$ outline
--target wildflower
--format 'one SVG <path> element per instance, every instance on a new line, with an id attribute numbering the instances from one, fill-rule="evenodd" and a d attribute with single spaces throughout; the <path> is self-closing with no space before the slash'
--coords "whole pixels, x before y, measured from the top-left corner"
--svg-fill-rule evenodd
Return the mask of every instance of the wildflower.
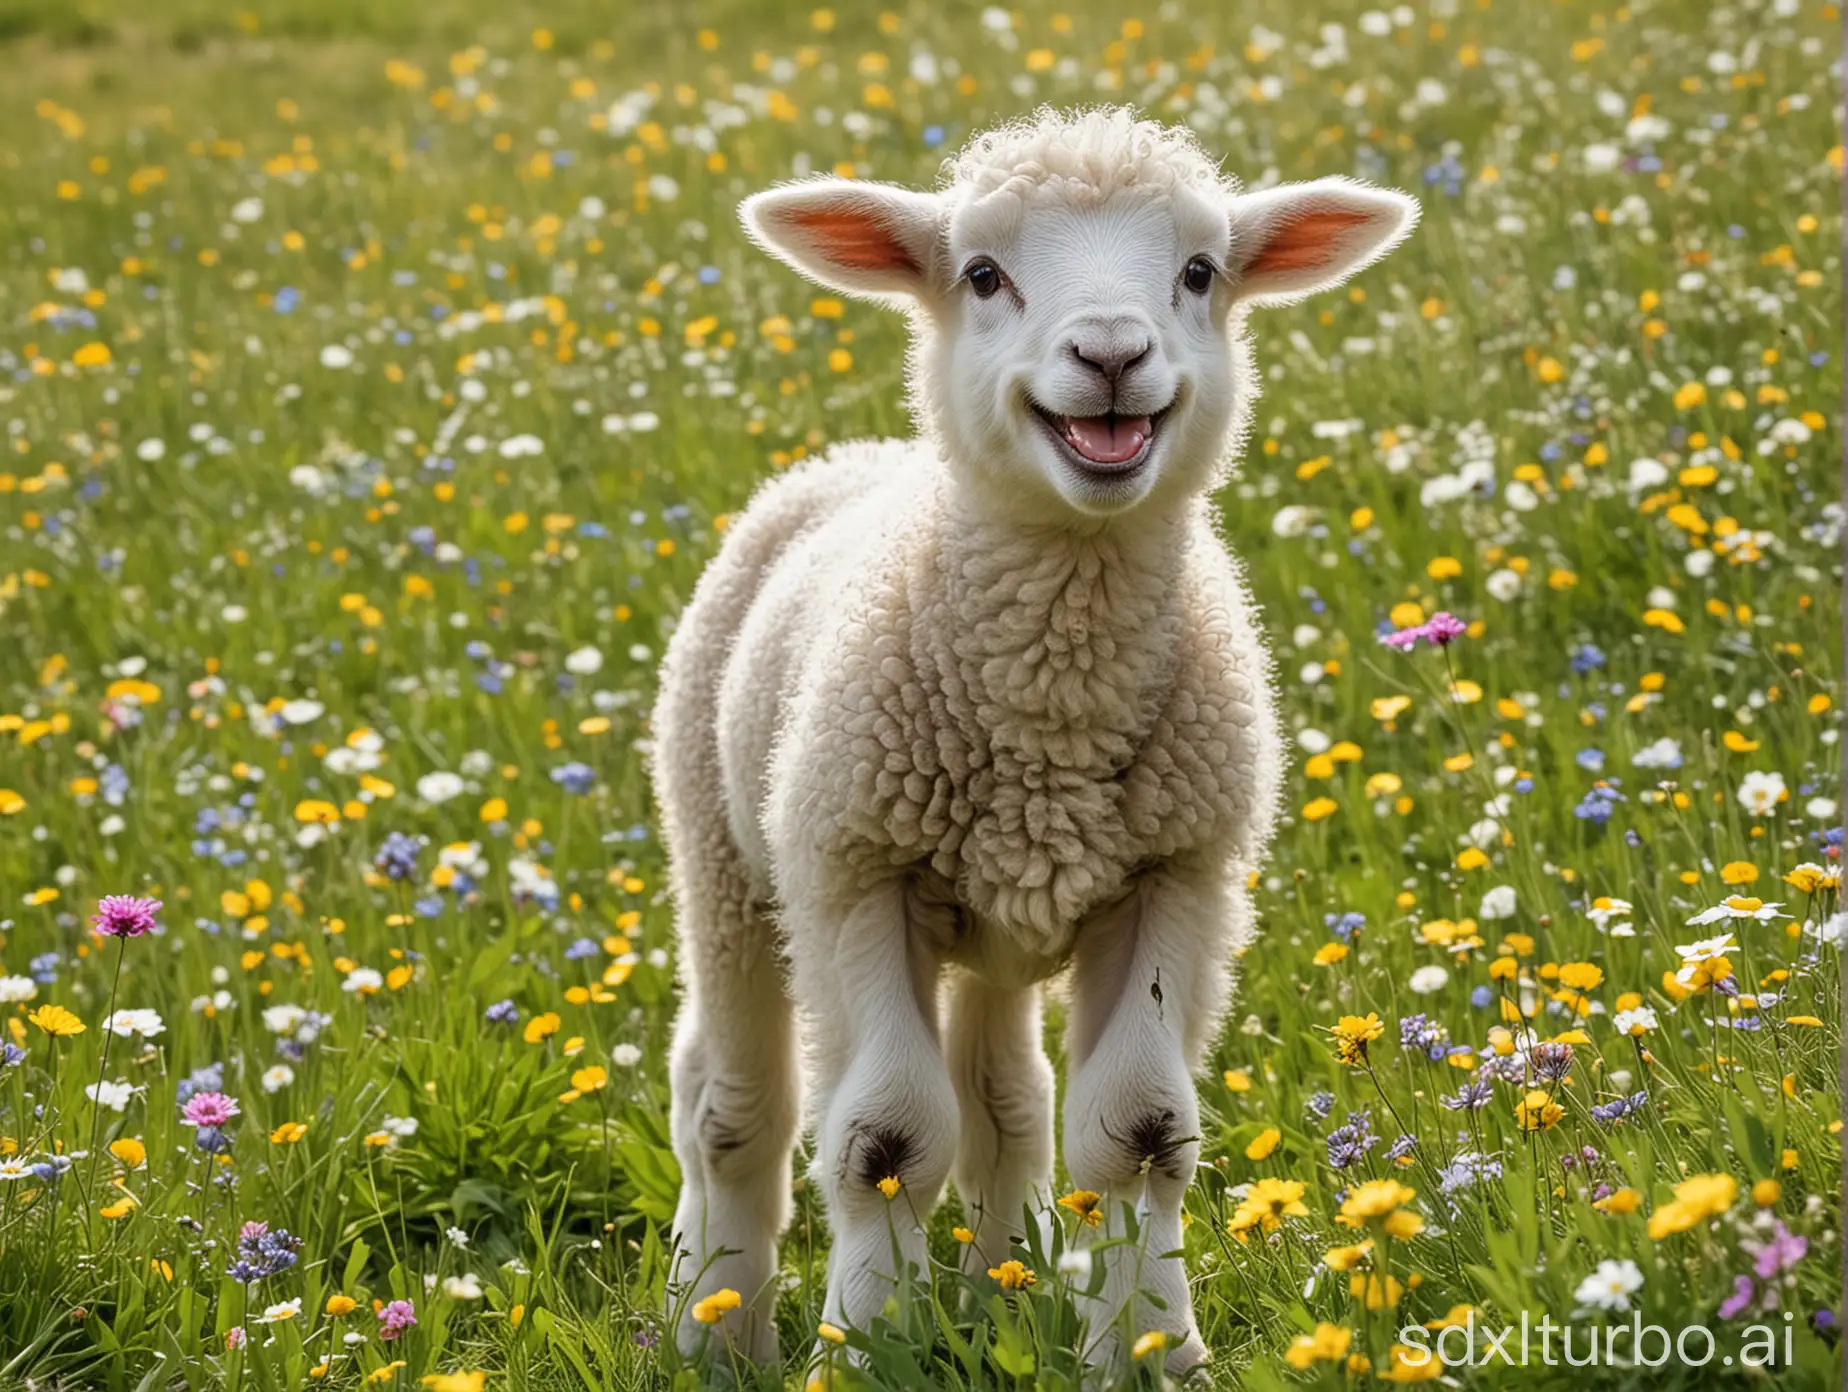
<path id="1" fill-rule="evenodd" d="M 1085 1226 L 1097 1226 L 1101 1224 L 1104 1216 L 1100 1207 L 1101 1195 L 1094 1191 L 1077 1189 L 1058 1199 L 1056 1204 L 1078 1216 Z"/>
<path id="2" fill-rule="evenodd" d="M 1266 1233 L 1275 1231 L 1286 1217 L 1308 1217 L 1310 1212 L 1302 1200 L 1307 1186 L 1301 1181 L 1264 1178 L 1252 1184 L 1228 1224 L 1228 1231 L 1236 1235 L 1255 1227 Z"/>
<path id="3" fill-rule="evenodd" d="M 457 1301 L 476 1301 L 484 1298 L 484 1292 L 477 1276 L 473 1273 L 464 1273 L 460 1275 L 446 1277 L 441 1284 L 442 1293 L 448 1298 Z"/>
<path id="4" fill-rule="evenodd" d="M 1747 1237 L 1741 1241 L 1741 1248 L 1754 1256 L 1754 1273 L 1761 1279 L 1768 1281 L 1795 1267 L 1809 1252 L 1808 1238 L 1791 1233 L 1781 1220 L 1775 1222 L 1770 1236 L 1761 1242 Z"/>
<path id="5" fill-rule="evenodd" d="M 1524 1130 L 1538 1130 L 1549 1129 L 1563 1117 L 1564 1109 L 1552 1099 L 1545 1090 L 1534 1089 L 1526 1092 L 1516 1107 L 1516 1118 Z"/>
<path id="6" fill-rule="evenodd" d="M 1327 1159 L 1330 1166 L 1337 1170 L 1349 1168 L 1363 1159 L 1378 1141 L 1378 1137 L 1371 1130 L 1369 1113 L 1363 1111 L 1351 1112 L 1345 1124 L 1329 1134 L 1326 1141 Z"/>
<path id="7" fill-rule="evenodd" d="M 1716 1315 L 1723 1320 L 1730 1320 L 1735 1318 L 1751 1306 L 1757 1296 L 1752 1278 L 1742 1274 L 1734 1277 L 1733 1293 L 1717 1307 Z"/>
<path id="8" fill-rule="evenodd" d="M 1166 1347 L 1167 1337 L 1165 1333 L 1159 1330 L 1151 1330 L 1138 1337 L 1134 1343 L 1131 1351 L 1133 1359 L 1139 1361 L 1150 1353 L 1158 1352 Z"/>
<path id="9" fill-rule="evenodd" d="M 1344 1016 L 1328 1031 L 1334 1036 L 1340 1061 L 1347 1064 L 1365 1066 L 1367 1062 L 1367 1045 L 1384 1033 L 1384 1026 L 1376 1013 L 1370 1012 L 1364 1017 Z"/>
<path id="10" fill-rule="evenodd" d="M 1609 1102 L 1592 1106 L 1590 1110 L 1593 1117 L 1602 1123 L 1614 1124 L 1640 1112 L 1646 1108 L 1649 1096 L 1645 1090 L 1626 1097 L 1619 1097 Z"/>
<path id="11" fill-rule="evenodd" d="M 247 1222 L 239 1230 L 236 1247 L 237 1256 L 227 1270 L 227 1275 L 240 1284 L 246 1285 L 275 1275 L 294 1266 L 299 1259 L 300 1240 L 282 1229 L 271 1230 L 264 1222 Z"/>
<path id="12" fill-rule="evenodd" d="M 1752 815 L 1761 817 L 1769 815 L 1779 803 L 1788 798 L 1788 791 L 1782 773 L 1755 771 L 1746 774 L 1740 783 L 1736 795 L 1738 803 Z"/>
<path id="13" fill-rule="evenodd" d="M 1312 1334 L 1296 1335 L 1283 1356 L 1294 1369 L 1307 1370 L 1317 1362 L 1334 1362 L 1346 1358 L 1352 1341 L 1352 1330 L 1326 1322 L 1319 1322 Z"/>
<path id="14" fill-rule="evenodd" d="M 26 1020 L 51 1037 L 68 1037 L 83 1032 L 86 1027 L 74 1013 L 64 1007 L 48 1003 L 29 1014 Z"/>
<path id="15" fill-rule="evenodd" d="M 1381 1381 L 1396 1383 L 1408 1383 L 1434 1381 L 1444 1377 L 1444 1363 L 1427 1347 L 1421 1346 L 1417 1348 L 1396 1343 L 1388 1349 L 1387 1366 L 1379 1375 Z"/>
<path id="16" fill-rule="evenodd" d="M 1650 1006 L 1638 1006 L 1616 1012 L 1611 1018 L 1612 1026 L 1621 1034 L 1639 1037 L 1658 1028 L 1659 1022 L 1656 1011 Z"/>
<path id="17" fill-rule="evenodd" d="M 158 1011 L 150 1009 L 116 1010 L 103 1020 L 101 1028 L 119 1038 L 139 1037 L 152 1038 L 165 1030 L 164 1022 Z"/>
<path id="18" fill-rule="evenodd" d="M 1497 1158 L 1471 1151 L 1461 1151 L 1439 1173 L 1439 1190 L 1443 1196 L 1448 1197 L 1476 1186 L 1485 1180 L 1501 1178 L 1503 1171 L 1502 1162 Z"/>
<path id="19" fill-rule="evenodd" d="M 488 1374 L 484 1370 L 425 1375 L 418 1380 L 433 1392 L 484 1392 Z"/>
<path id="20" fill-rule="evenodd" d="M 256 1323 L 273 1324 L 295 1319 L 300 1314 L 302 1303 L 300 1297 L 267 1306 L 261 1316 L 257 1317 Z"/>
<path id="21" fill-rule="evenodd" d="M 156 916 L 162 907 L 161 900 L 134 896 L 109 895 L 102 898 L 92 919 L 93 930 L 100 935 L 121 938 L 137 937 L 154 932 L 157 927 Z"/>
<path id="22" fill-rule="evenodd" d="M 353 1313 L 358 1307 L 358 1302 L 347 1295 L 337 1293 L 328 1297 L 323 1310 L 329 1317 L 340 1318 Z"/>
<path id="23" fill-rule="evenodd" d="M 524 1041 L 530 1044 L 539 1043 L 557 1033 L 562 1023 L 561 1019 L 555 1012 L 546 1012 L 528 1020 L 523 1033 Z"/>
<path id="24" fill-rule="evenodd" d="M 1405 1239 L 1414 1236 L 1423 1229 L 1423 1219 L 1405 1207 L 1416 1197 L 1416 1191 L 1391 1179 L 1368 1181 L 1355 1187 L 1341 1204 L 1337 1219 L 1342 1225 L 1357 1228 L 1376 1223 L 1391 1236 Z"/>
<path id="25" fill-rule="evenodd" d="M 1020 1289 L 1037 1283 L 1037 1276 L 1020 1261 L 1015 1259 L 1009 1259 L 988 1270 L 988 1275 L 999 1283 L 1004 1290 Z"/>
<path id="26" fill-rule="evenodd" d="M 1556 1085 L 1565 1080 L 1570 1071 L 1574 1056 L 1574 1052 L 1570 1044 L 1550 1042 L 1537 1044 L 1528 1050 L 1528 1059 L 1537 1078 L 1550 1085 Z"/>
<path id="27" fill-rule="evenodd" d="M 1702 912 L 1687 920 L 1689 926 L 1702 926 L 1726 920 L 1773 921 L 1784 916 L 1781 903 L 1767 903 L 1753 896 L 1732 895 L 1719 904 Z"/>
<path id="28" fill-rule="evenodd" d="M 884 1197 L 889 1200 L 893 1199 L 901 1189 L 901 1182 L 897 1176 L 889 1175 L 880 1179 L 875 1186 Z"/>
<path id="29" fill-rule="evenodd" d="M 381 1340 L 391 1341 L 400 1337 L 418 1323 L 412 1301 L 398 1299 L 385 1304 L 378 1312 Z"/>
<path id="30" fill-rule="evenodd" d="M 1655 1240 L 1690 1229 L 1706 1218 L 1720 1216 L 1731 1207 L 1737 1196 L 1737 1183 L 1730 1174 L 1696 1174 L 1675 1187 L 1673 1201 L 1660 1206 L 1651 1214 L 1648 1225 L 1649 1236 Z"/>
<path id="31" fill-rule="evenodd" d="M 423 839 L 394 831 L 389 833 L 374 859 L 374 867 L 391 881 L 400 882 L 416 877 L 419 857 L 423 846 Z"/>
<path id="32" fill-rule="evenodd" d="M 820 1338 L 827 1342 L 843 1346 L 847 1340 L 845 1332 L 833 1324 L 823 1321 L 818 1324 L 817 1333 Z"/>
<path id="33" fill-rule="evenodd" d="M 1644 1278 L 1636 1263 L 1627 1259 L 1604 1259 L 1578 1286 L 1574 1298 L 1581 1306 L 1603 1311 L 1621 1311 L 1630 1309 L 1630 1297 L 1643 1286 Z"/>
<path id="34" fill-rule="evenodd" d="M 138 1168 L 146 1161 L 146 1147 L 139 1138 L 129 1137 L 122 1137 L 110 1143 L 107 1152 L 130 1170 Z"/>
<path id="35" fill-rule="evenodd" d="M 485 1012 L 485 1017 L 491 1024 L 511 1024 L 518 1020 L 519 1012 L 512 999 L 504 999 L 489 1006 Z"/>
<path id="36" fill-rule="evenodd" d="M 182 1107 L 182 1120 L 189 1126 L 215 1128 L 221 1127 L 240 1113 L 237 1100 L 218 1091 L 198 1092 L 187 1098 Z"/>

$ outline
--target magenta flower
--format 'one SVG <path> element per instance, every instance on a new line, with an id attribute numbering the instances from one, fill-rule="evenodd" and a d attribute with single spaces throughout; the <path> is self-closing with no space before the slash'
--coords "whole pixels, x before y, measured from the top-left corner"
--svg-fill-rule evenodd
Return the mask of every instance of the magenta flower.
<path id="1" fill-rule="evenodd" d="M 1768 1241 L 1759 1244 L 1748 1241 L 1742 1244 L 1746 1251 L 1754 1253 L 1754 1271 L 1762 1279 L 1769 1281 L 1783 1271 L 1796 1265 L 1806 1256 L 1809 1244 L 1807 1238 L 1791 1233 L 1787 1226 L 1780 1220 L 1775 1223 L 1772 1235 Z"/>
<path id="2" fill-rule="evenodd" d="M 1753 1282 L 1749 1276 L 1739 1275 L 1734 1278 L 1734 1291 L 1718 1308 L 1717 1313 L 1721 1319 L 1728 1320 L 1735 1318 L 1752 1304 L 1755 1292 Z"/>
<path id="3" fill-rule="evenodd" d="M 120 895 L 110 895 L 102 898 L 92 921 L 94 931 L 101 935 L 119 938 L 139 937 L 153 932 L 157 925 L 156 916 L 163 906 L 161 901 L 152 898 Z"/>
<path id="4" fill-rule="evenodd" d="M 1415 627 L 1400 629 L 1383 636 L 1381 641 L 1387 645 L 1403 650 L 1410 650 L 1415 646 L 1420 637 L 1424 635 L 1424 626 L 1420 625 Z"/>
<path id="5" fill-rule="evenodd" d="M 1467 632 L 1467 625 L 1447 611 L 1440 611 L 1431 617 L 1423 627 L 1423 636 L 1432 643 L 1441 647 L 1462 636 Z"/>
<path id="6" fill-rule="evenodd" d="M 197 1093 L 188 1099 L 182 1108 L 182 1119 L 186 1124 L 196 1127 L 221 1127 L 240 1113 L 236 1099 L 216 1091 Z"/>
<path id="7" fill-rule="evenodd" d="M 377 1315 L 381 1323 L 380 1338 L 384 1341 L 396 1340 L 417 1323 L 414 1306 L 410 1300 L 393 1300 L 382 1307 Z"/>

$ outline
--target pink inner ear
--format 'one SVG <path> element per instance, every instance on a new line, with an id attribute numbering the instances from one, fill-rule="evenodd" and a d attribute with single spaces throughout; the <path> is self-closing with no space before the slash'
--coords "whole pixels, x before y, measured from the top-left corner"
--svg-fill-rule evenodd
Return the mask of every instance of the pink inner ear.
<path id="1" fill-rule="evenodd" d="M 1371 215 L 1358 212 L 1330 210 L 1305 214 L 1277 229 L 1245 269 L 1246 275 L 1314 269 L 1326 263 L 1331 257 L 1337 240 L 1348 229 L 1368 221 Z"/>
<path id="2" fill-rule="evenodd" d="M 845 268 L 864 271 L 890 271 L 921 275 L 922 269 L 885 226 L 869 210 L 796 210 L 789 219 L 814 238 L 818 250 L 831 261 Z"/>

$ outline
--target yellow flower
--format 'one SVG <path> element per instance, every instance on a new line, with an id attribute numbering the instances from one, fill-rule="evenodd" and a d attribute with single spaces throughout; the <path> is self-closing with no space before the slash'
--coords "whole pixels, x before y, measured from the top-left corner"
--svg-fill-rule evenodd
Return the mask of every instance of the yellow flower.
<path id="1" fill-rule="evenodd" d="M 1371 1220 L 1384 1219 L 1416 1197 L 1416 1191 L 1391 1179 L 1379 1179 L 1366 1182 L 1354 1187 L 1342 1204 L 1336 1220 L 1347 1227 L 1361 1227 Z"/>
<path id="2" fill-rule="evenodd" d="M 952 1229 L 952 1236 L 958 1242 L 965 1245 L 973 1244 L 976 1236 L 972 1230 L 964 1226 L 958 1226 Z"/>
<path id="3" fill-rule="evenodd" d="M 1306 1186 L 1300 1181 L 1264 1178 L 1252 1184 L 1228 1224 L 1228 1231 L 1236 1235 L 1256 1227 L 1267 1233 L 1276 1230 L 1284 1217 L 1308 1217 L 1309 1211 L 1302 1201 Z"/>
<path id="4" fill-rule="evenodd" d="M 475 1371 L 425 1375 L 420 1379 L 420 1383 L 436 1392 L 484 1392 L 487 1376 L 487 1372 Z"/>
<path id="5" fill-rule="evenodd" d="M 1166 1347 L 1167 1335 L 1159 1330 L 1151 1330 L 1141 1335 L 1132 1346 L 1132 1358 L 1139 1361 L 1150 1353 L 1158 1352 Z"/>
<path id="6" fill-rule="evenodd" d="M 1375 1012 L 1370 1012 L 1364 1017 L 1344 1016 L 1328 1031 L 1334 1036 L 1339 1058 L 1343 1063 L 1363 1065 L 1367 1062 L 1367 1045 L 1384 1033 L 1384 1025 Z"/>
<path id="7" fill-rule="evenodd" d="M 330 1296 L 325 1303 L 324 1310 L 329 1317 L 340 1318 L 352 1313 L 358 1306 L 358 1302 L 345 1294 L 336 1293 Z"/>
<path id="8" fill-rule="evenodd" d="M 695 1303 L 691 1312 L 696 1321 L 707 1324 L 717 1324 L 726 1312 L 739 1308 L 742 1302 L 738 1292 L 730 1288 L 724 1288 Z"/>
<path id="9" fill-rule="evenodd" d="M 1332 965 L 1343 960 L 1349 955 L 1350 949 L 1347 944 L 1335 940 L 1322 945 L 1316 953 L 1313 960 L 1318 965 Z"/>
<path id="10" fill-rule="evenodd" d="M 407 1366 L 406 1360 L 393 1360 L 368 1374 L 364 1380 L 368 1384 L 389 1382 L 395 1377 L 397 1370 Z"/>
<path id="11" fill-rule="evenodd" d="M 1753 1201 L 1758 1207 L 1767 1208 L 1775 1206 L 1781 1198 L 1781 1186 L 1777 1180 L 1766 1178 L 1758 1181 L 1752 1186 L 1751 1195 Z"/>
<path id="12" fill-rule="evenodd" d="M 300 823 L 309 824 L 332 825 L 340 821 L 340 812 L 331 802 L 317 799 L 306 799 L 297 803 L 294 810 L 295 819 Z"/>
<path id="13" fill-rule="evenodd" d="M 125 1194 L 115 1202 L 98 1209 L 99 1214 L 106 1219 L 115 1220 L 125 1217 L 137 1206 L 137 1202 L 130 1196 Z"/>
<path id="14" fill-rule="evenodd" d="M 1414 1349 L 1402 1344 L 1393 1344 L 1389 1351 L 1386 1370 L 1378 1375 L 1383 1382 L 1409 1383 L 1437 1380 L 1445 1374 L 1444 1362 L 1429 1348 Z"/>
<path id="15" fill-rule="evenodd" d="M 1603 1212 L 1613 1215 L 1627 1215 L 1635 1212 L 1641 1204 L 1642 1195 L 1637 1189 L 1626 1186 L 1617 1189 L 1603 1199 L 1595 1200 L 1593 1206 Z"/>
<path id="16" fill-rule="evenodd" d="M 308 1130 L 308 1122 L 285 1121 L 270 1133 L 270 1141 L 276 1144 L 293 1144 L 300 1141 Z"/>
<path id="17" fill-rule="evenodd" d="M 1003 1289 L 1018 1289 L 1035 1284 L 1038 1276 L 1018 1260 L 1010 1259 L 988 1270 L 988 1275 L 999 1283 Z"/>
<path id="18" fill-rule="evenodd" d="M 846 1333 L 835 1325 L 824 1321 L 818 1324 L 817 1329 L 818 1336 L 825 1341 L 838 1345 L 844 1344 L 846 1340 Z"/>
<path id="19" fill-rule="evenodd" d="M 1346 1357 L 1352 1342 L 1352 1330 L 1326 1322 L 1319 1322 L 1312 1334 L 1297 1335 L 1283 1356 L 1294 1369 L 1306 1370 L 1318 1361 L 1338 1361 Z"/>
<path id="20" fill-rule="evenodd" d="M 580 1093 L 592 1092 L 603 1088 L 608 1080 L 605 1068 L 593 1065 L 574 1071 L 571 1076 L 571 1087 Z"/>
<path id="21" fill-rule="evenodd" d="M 1364 1302 L 1369 1311 L 1396 1307 L 1403 1294 L 1404 1286 L 1397 1278 L 1377 1273 L 1356 1272 L 1350 1278 L 1350 1294 L 1364 1298 Z"/>
<path id="22" fill-rule="evenodd" d="M 1303 807 L 1301 815 L 1305 821 L 1316 822 L 1332 816 L 1338 809 L 1338 804 L 1332 799 L 1324 796 L 1315 798 Z"/>
<path id="23" fill-rule="evenodd" d="M 1281 1139 L 1281 1131 L 1275 1127 L 1267 1127 L 1259 1133 L 1247 1147 L 1245 1153 L 1248 1159 L 1258 1161 L 1265 1159 L 1274 1151 Z"/>
<path id="24" fill-rule="evenodd" d="M 901 1189 L 901 1182 L 897 1177 L 888 1175 L 877 1182 L 876 1186 L 883 1196 L 889 1200 L 893 1199 Z"/>
<path id="25" fill-rule="evenodd" d="M 27 1016 L 28 1021 L 45 1033 L 54 1037 L 68 1037 L 83 1032 L 87 1026 L 73 1013 L 60 1005 L 46 1004 Z"/>
<path id="26" fill-rule="evenodd" d="M 1603 980 L 1604 974 L 1601 968 L 1594 963 L 1574 962 L 1562 965 L 1559 969 L 1558 978 L 1562 985 L 1580 992 L 1587 992 L 1597 987 Z"/>
<path id="27" fill-rule="evenodd" d="M 1751 862 L 1735 861 L 1723 866 L 1720 873 L 1723 882 L 1729 885 L 1744 885 L 1754 883 L 1759 877 L 1758 867 Z"/>
<path id="28" fill-rule="evenodd" d="M 1553 1101 L 1550 1095 L 1543 1090 L 1535 1089 L 1527 1092 L 1516 1108 L 1516 1117 L 1524 1130 L 1548 1130 L 1564 1116 L 1564 1108 Z"/>
<path id="29" fill-rule="evenodd" d="M 132 1170 L 140 1167 L 146 1160 L 146 1149 L 144 1143 L 138 1138 L 125 1137 L 113 1141 L 108 1148 L 109 1153 L 127 1168 Z"/>
<path id="30" fill-rule="evenodd" d="M 546 1012 L 530 1019 L 524 1028 L 523 1037 L 527 1043 L 539 1043 L 556 1033 L 563 1022 L 555 1012 Z"/>
<path id="31" fill-rule="evenodd" d="M 1328 1249 L 1322 1261 L 1332 1270 L 1339 1272 L 1347 1272 L 1356 1269 L 1368 1258 L 1373 1246 L 1372 1240 L 1368 1239 L 1358 1244 Z"/>
<path id="32" fill-rule="evenodd" d="M 1651 1214 L 1648 1225 L 1649 1236 L 1655 1240 L 1690 1229 L 1706 1218 L 1719 1216 L 1729 1210 L 1737 1196 L 1737 1182 L 1730 1174 L 1716 1173 L 1692 1176 L 1675 1187 L 1673 1201 L 1659 1207 Z"/>
<path id="33" fill-rule="evenodd" d="M 1101 1195 L 1094 1191 L 1077 1189 L 1058 1199 L 1057 1204 L 1078 1216 L 1086 1226 L 1099 1226 L 1105 1217 L 1099 1207 Z"/>

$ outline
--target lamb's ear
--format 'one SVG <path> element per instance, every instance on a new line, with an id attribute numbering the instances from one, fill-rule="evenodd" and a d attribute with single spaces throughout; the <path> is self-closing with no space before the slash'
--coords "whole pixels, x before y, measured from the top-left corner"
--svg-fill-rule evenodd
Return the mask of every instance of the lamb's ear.
<path id="1" fill-rule="evenodd" d="M 1418 220 L 1419 204 L 1408 195 L 1339 178 L 1284 185 L 1231 198 L 1231 269 L 1238 278 L 1237 298 L 1260 304 L 1286 304 L 1339 284 L 1383 256 L 1408 235 Z"/>
<path id="2" fill-rule="evenodd" d="M 887 184 L 822 177 L 768 189 L 744 200 L 739 216 L 753 239 L 771 253 L 820 285 L 851 295 L 884 299 L 921 296 L 927 290 L 936 258 L 944 207 L 939 197 Z"/>

